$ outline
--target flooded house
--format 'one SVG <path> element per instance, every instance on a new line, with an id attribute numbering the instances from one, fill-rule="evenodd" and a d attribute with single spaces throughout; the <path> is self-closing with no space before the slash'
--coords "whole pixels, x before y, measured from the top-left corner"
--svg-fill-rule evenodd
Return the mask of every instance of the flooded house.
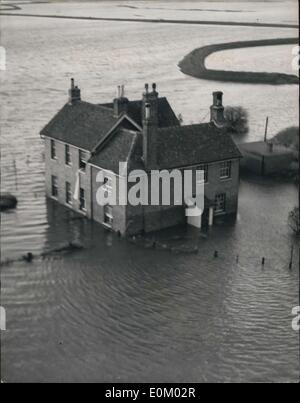
<path id="1" fill-rule="evenodd" d="M 125 235 L 149 232 L 187 223 L 200 228 L 204 225 L 212 225 L 216 216 L 236 215 L 238 207 L 239 175 L 240 152 L 230 136 L 223 130 L 224 122 L 224 109 L 221 92 L 213 93 L 210 122 L 190 125 L 181 125 L 166 97 L 159 97 L 155 83 L 151 88 L 146 84 L 140 100 L 130 100 L 125 96 L 124 87 L 119 87 L 117 97 L 111 102 L 103 104 L 92 104 L 81 99 L 81 92 L 72 79 L 69 100 L 40 133 L 45 142 L 46 192 L 48 197 L 89 218 L 102 224 L 107 228 Z M 184 205 L 134 205 L 121 203 L 101 205 L 97 202 L 97 192 L 100 186 L 108 193 L 112 192 L 113 183 L 119 183 L 124 178 L 119 166 L 120 161 L 126 162 L 127 174 L 136 170 L 144 172 L 148 175 L 154 170 L 175 170 L 201 170 L 204 174 L 204 212 L 200 218 L 186 217 Z"/>

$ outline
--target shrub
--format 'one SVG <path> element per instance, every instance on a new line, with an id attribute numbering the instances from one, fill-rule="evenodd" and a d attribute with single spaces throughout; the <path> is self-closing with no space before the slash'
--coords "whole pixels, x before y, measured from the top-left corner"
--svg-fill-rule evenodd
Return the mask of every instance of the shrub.
<path id="1" fill-rule="evenodd" d="M 229 106 L 225 108 L 225 110 L 226 130 L 231 134 L 243 135 L 247 134 L 249 129 L 248 124 L 248 112 L 242 107 L 235 107 Z"/>

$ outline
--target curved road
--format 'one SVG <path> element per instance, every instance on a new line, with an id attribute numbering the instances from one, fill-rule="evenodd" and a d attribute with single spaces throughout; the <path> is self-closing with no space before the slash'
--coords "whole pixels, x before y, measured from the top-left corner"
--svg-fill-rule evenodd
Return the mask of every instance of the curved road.
<path id="1" fill-rule="evenodd" d="M 285 84 L 299 84 L 299 78 L 295 75 L 279 73 L 234 71 L 218 70 L 207 69 L 205 65 L 206 58 L 213 53 L 225 50 L 261 46 L 269 46 L 293 44 L 298 44 L 298 38 L 283 38 L 262 40 L 225 43 L 211 45 L 196 49 L 186 56 L 179 64 L 181 71 L 185 74 L 198 78 L 217 81 L 226 81 L 243 83 L 264 84 L 280 85 Z"/>

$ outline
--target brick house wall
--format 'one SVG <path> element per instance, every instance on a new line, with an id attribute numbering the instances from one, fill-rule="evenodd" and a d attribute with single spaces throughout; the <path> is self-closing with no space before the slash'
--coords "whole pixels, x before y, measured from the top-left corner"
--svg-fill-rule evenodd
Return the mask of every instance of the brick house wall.
<path id="1" fill-rule="evenodd" d="M 91 181 L 91 168 L 87 165 L 85 172 L 80 172 L 80 187 L 84 189 L 85 193 L 85 199 L 86 211 L 84 212 L 80 210 L 79 204 L 79 200 L 75 200 L 72 196 L 72 205 L 68 205 L 66 202 L 66 182 L 71 183 L 71 191 L 73 197 L 76 185 L 77 173 L 79 170 L 79 149 L 70 145 L 71 164 L 66 166 L 65 159 L 65 143 L 55 140 L 56 156 L 55 160 L 51 158 L 51 139 L 46 137 L 45 140 L 45 165 L 46 169 L 45 171 L 46 193 L 48 197 L 53 198 L 52 193 L 52 176 L 56 176 L 58 185 L 58 197 L 56 198 L 58 202 L 74 210 L 91 218 L 92 214 L 91 209 L 91 189 L 90 185 Z"/>
<path id="2" fill-rule="evenodd" d="M 126 206 L 112 206 L 113 222 L 112 229 L 121 233 L 130 235 L 139 233 L 143 231 L 150 232 L 178 225 L 186 224 L 187 220 L 184 206 L 132 206 L 129 204 Z M 214 201 L 216 195 L 221 193 L 226 195 L 226 208 L 225 215 L 237 214 L 238 204 L 239 172 L 239 159 L 231 160 L 231 174 L 230 178 L 222 179 L 220 177 L 221 162 L 209 164 L 208 169 L 208 180 L 205 184 L 205 195 L 209 200 Z M 104 183 L 96 183 L 96 177 L 100 169 L 92 166 L 92 189 L 93 219 L 102 224 L 104 221 L 104 208 L 98 205 L 96 198 L 96 190 Z M 151 182 L 149 178 L 149 183 L 148 192 L 150 196 Z M 173 193 L 173 181 L 171 181 L 171 197 Z M 136 184 L 128 184 L 128 191 Z M 195 172 L 197 167 L 190 167 Z M 118 177 L 116 177 L 116 182 L 118 187 Z"/>
<path id="3" fill-rule="evenodd" d="M 99 188 L 104 185 L 104 182 L 96 182 L 97 176 L 101 169 L 91 165 L 91 184 L 92 194 L 91 198 L 92 202 L 92 218 L 99 223 L 103 225 L 105 217 L 105 207 L 98 204 L 96 196 Z M 120 232 L 122 234 L 126 234 L 126 206 L 121 206 L 117 205 L 115 206 L 111 206 L 112 208 L 113 221 L 111 229 L 116 232 Z M 117 176 L 110 173 L 108 175 L 109 177 L 115 176 L 117 189 L 119 185 L 119 181 Z"/>
<path id="4" fill-rule="evenodd" d="M 80 172 L 80 187 L 84 189 L 85 193 L 86 211 L 82 212 L 79 206 L 79 200 L 72 199 L 72 205 L 66 205 L 66 182 L 70 182 L 72 195 L 74 194 L 79 166 L 79 149 L 70 145 L 71 164 L 66 166 L 65 159 L 65 144 L 59 141 L 55 141 L 56 155 L 55 159 L 51 159 L 51 139 L 45 138 L 46 193 L 48 197 L 52 198 L 52 176 L 57 176 L 58 192 L 57 201 L 79 213 L 84 213 L 88 218 L 93 219 L 103 225 L 105 214 L 103 206 L 98 205 L 96 198 L 97 189 L 104 183 L 97 183 L 96 178 L 98 173 L 101 169 L 91 165 L 87 164 L 85 172 Z M 135 234 L 143 231 L 150 232 L 178 225 L 182 225 L 187 222 L 185 214 L 185 207 L 181 206 L 118 206 L 112 206 L 113 223 L 112 221 L 112 230 L 124 234 Z M 238 205 L 239 171 L 239 159 L 231 160 L 231 177 L 226 179 L 220 179 L 220 162 L 208 164 L 208 180 L 205 184 L 205 196 L 213 202 L 217 193 L 226 193 L 226 214 L 236 214 Z M 171 196 L 173 193 L 173 181 L 171 181 Z M 149 179 L 149 196 L 151 182 Z M 195 171 L 198 167 L 190 167 Z M 118 185 L 118 178 L 116 175 L 117 187 Z"/>
<path id="5" fill-rule="evenodd" d="M 209 200 L 214 201 L 216 194 L 226 193 L 226 214 L 230 215 L 232 214 L 236 214 L 238 209 L 238 200 L 239 178 L 239 159 L 234 159 L 236 160 L 231 160 L 231 178 L 221 179 L 220 176 L 220 168 L 221 162 L 209 164 L 208 173 L 208 181 L 205 185 L 205 195 Z"/>

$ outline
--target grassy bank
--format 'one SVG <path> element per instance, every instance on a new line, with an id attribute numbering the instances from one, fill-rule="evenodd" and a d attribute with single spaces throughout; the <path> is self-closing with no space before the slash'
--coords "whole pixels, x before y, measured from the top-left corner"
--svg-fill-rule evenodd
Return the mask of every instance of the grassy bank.
<path id="1" fill-rule="evenodd" d="M 206 58 L 213 53 L 220 51 L 242 48 L 262 46 L 269 46 L 293 44 L 298 44 L 298 38 L 279 38 L 277 39 L 262 40 L 254 41 L 234 42 L 211 45 L 196 49 L 185 57 L 179 64 L 181 71 L 185 74 L 198 78 L 217 81 L 226 81 L 242 83 L 265 84 L 279 85 L 286 84 L 298 84 L 299 80 L 297 76 L 288 74 L 279 73 L 257 72 L 232 71 L 207 69 L 205 65 Z"/>

